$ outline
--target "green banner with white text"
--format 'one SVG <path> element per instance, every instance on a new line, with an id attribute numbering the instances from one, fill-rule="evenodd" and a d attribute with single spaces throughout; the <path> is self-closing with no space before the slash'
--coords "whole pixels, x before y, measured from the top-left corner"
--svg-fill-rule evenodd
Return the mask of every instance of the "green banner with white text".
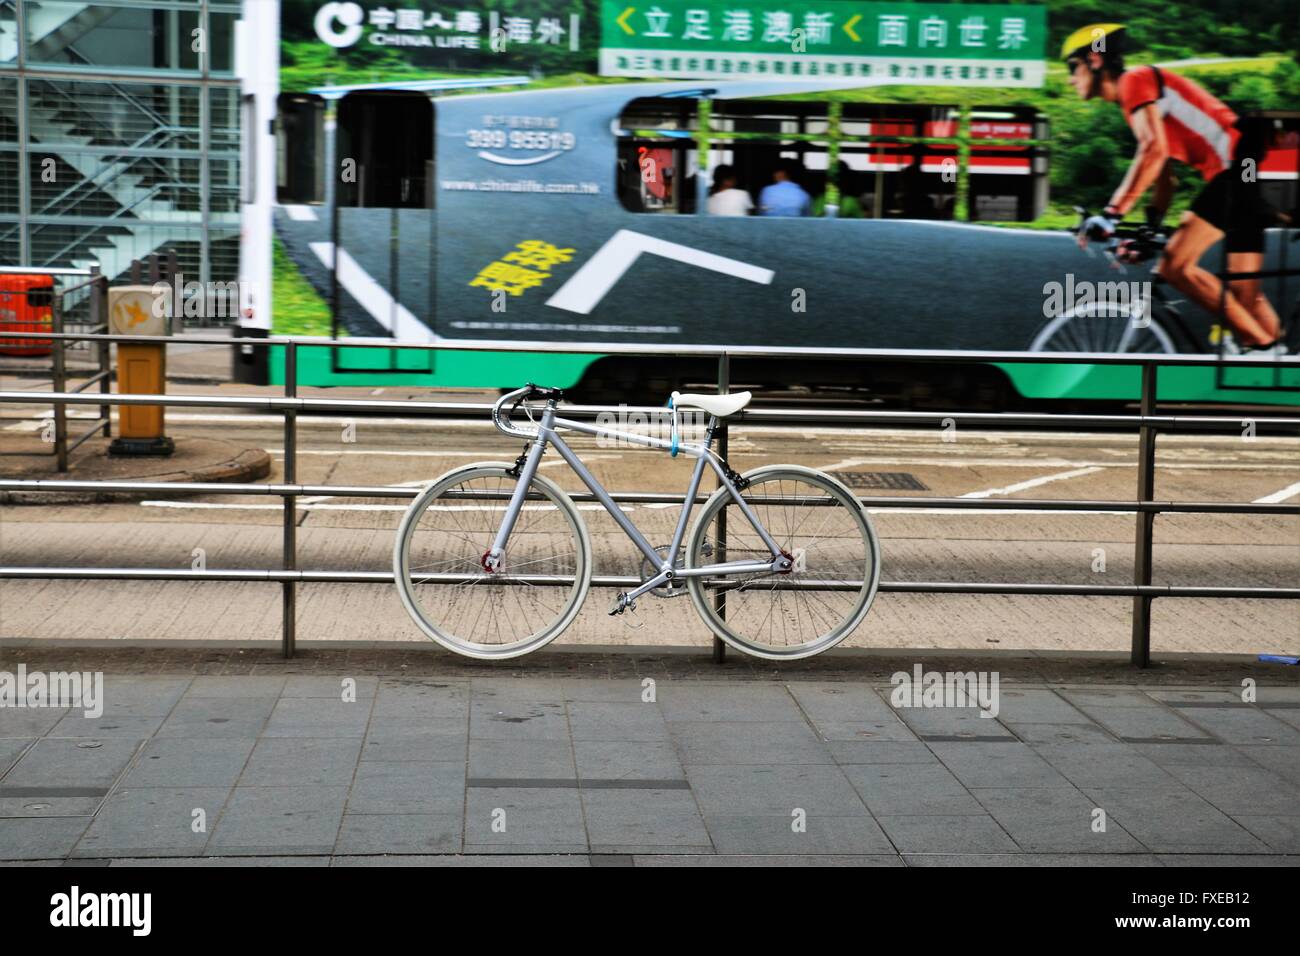
<path id="1" fill-rule="evenodd" d="M 1041 86 L 1044 78 L 1047 27 L 1045 7 L 1025 5 L 951 4 L 777 0 L 701 4 L 698 0 L 601 0 L 600 73 L 613 76 L 732 79 L 775 77 L 808 79 L 861 78 L 868 81 L 931 85 Z"/>

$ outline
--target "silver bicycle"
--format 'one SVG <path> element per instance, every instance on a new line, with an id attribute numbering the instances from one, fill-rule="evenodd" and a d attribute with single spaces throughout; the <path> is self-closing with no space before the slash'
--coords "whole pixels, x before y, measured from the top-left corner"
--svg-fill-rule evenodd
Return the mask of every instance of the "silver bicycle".
<path id="1" fill-rule="evenodd" d="M 452 651 L 478 659 L 506 659 L 535 651 L 557 637 L 577 616 L 592 582 L 592 544 L 585 524 L 571 497 L 537 470 L 548 447 L 553 446 L 641 553 L 641 584 L 618 595 L 607 613 L 624 614 L 645 594 L 668 598 L 686 592 L 711 632 L 737 649 L 766 659 L 785 660 L 811 656 L 838 644 L 863 620 L 876 594 L 879 578 L 879 545 L 872 523 L 857 498 L 832 475 L 796 465 L 764 466 L 739 475 L 711 447 L 717 423 L 747 406 L 751 393 L 707 395 L 673 393 L 670 403 L 671 427 L 669 439 L 565 419 L 556 414 L 562 391 L 529 385 L 500 397 L 491 418 L 501 433 L 530 442 L 516 462 L 491 461 L 462 466 L 439 477 L 413 501 L 399 528 L 394 551 L 395 578 L 403 604 L 423 633 Z M 654 547 L 558 433 L 562 429 L 697 458 L 670 545 Z M 716 474 L 720 486 L 706 501 L 688 536 L 687 524 L 706 466 Z M 708 416 L 702 442 L 682 440 L 680 417 L 687 407 Z M 522 404 L 531 426 L 519 427 L 511 419 Z"/>

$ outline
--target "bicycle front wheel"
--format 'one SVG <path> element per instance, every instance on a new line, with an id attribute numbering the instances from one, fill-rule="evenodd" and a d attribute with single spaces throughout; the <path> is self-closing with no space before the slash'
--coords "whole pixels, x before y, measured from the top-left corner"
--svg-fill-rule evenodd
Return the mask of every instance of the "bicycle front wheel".
<path id="1" fill-rule="evenodd" d="M 869 517 L 850 491 L 829 475 L 796 465 L 763 467 L 746 474 L 751 484 L 739 493 L 780 548 L 794 559 L 794 569 L 787 573 L 755 573 L 688 577 L 689 590 L 697 611 L 718 637 L 744 652 L 771 660 L 796 659 L 811 656 L 840 643 L 862 620 L 873 602 L 879 580 L 879 544 Z M 726 489 L 721 489 L 707 501 L 693 529 L 687 550 L 688 567 L 699 568 L 728 561 L 767 560 L 772 554 Z M 725 536 L 719 524 L 725 520 Z"/>
<path id="2" fill-rule="evenodd" d="M 500 527 L 517 481 L 506 463 L 489 462 L 463 467 L 441 477 L 415 499 L 400 526 L 394 550 L 395 580 L 404 606 L 424 633 L 451 651 L 479 659 L 504 659 L 523 655 L 544 646 L 567 627 L 579 611 L 590 584 L 592 562 L 589 535 L 570 497 L 551 480 L 535 475 L 507 543 L 501 567 L 490 573 L 481 564 Z"/>

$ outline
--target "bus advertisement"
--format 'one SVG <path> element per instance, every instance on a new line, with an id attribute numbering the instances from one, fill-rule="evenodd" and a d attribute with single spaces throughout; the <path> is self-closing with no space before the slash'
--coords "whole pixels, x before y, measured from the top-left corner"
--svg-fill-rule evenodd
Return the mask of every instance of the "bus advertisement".
<path id="1" fill-rule="evenodd" d="M 465 8 L 404 0 L 388 3 L 285 0 L 247 5 L 244 70 L 248 177 L 275 187 L 245 190 L 242 274 L 265 293 L 243 311 L 241 336 L 301 330 L 288 303 L 309 302 L 321 334 L 409 343 L 470 342 L 764 346 L 803 349 L 807 360 L 745 361 L 739 375 L 759 387 L 841 387 L 912 407 L 958 402 L 999 408 L 1022 400 L 1132 398 L 1135 370 L 1095 365 L 977 365 L 961 369 L 818 361 L 816 350 L 843 348 L 1077 353 L 1158 352 L 1206 354 L 1207 367 L 1170 371 L 1161 398 L 1300 404 L 1300 369 L 1216 372 L 1212 357 L 1268 346 L 1281 352 L 1296 331 L 1300 141 L 1295 58 L 1261 36 L 1251 55 L 1162 57 L 1175 37 L 1101 31 L 1081 89 L 1062 55 L 1068 5 L 775 0 L 522 0 Z M 711 362 L 582 354 L 306 349 L 298 362 L 302 383 L 503 387 L 534 379 L 598 400 L 643 400 L 716 375 Z M 1250 182 L 1227 191 L 1233 241 L 1211 243 L 1200 262 L 1209 271 L 1261 271 L 1263 277 L 1231 286 L 1243 308 L 1207 308 L 1183 289 L 1188 276 L 1157 267 L 1166 237 L 1220 171 Z M 1146 110 L 1170 131 L 1158 187 L 1124 211 L 1133 228 L 1106 230 L 1130 157 L 1142 153 L 1130 124 Z M 266 368 L 237 355 L 240 377 L 280 380 L 275 349 Z M 1210 136 L 1187 111 L 1199 107 L 1221 123 Z M 1159 83 L 1149 103 L 1132 104 L 1132 88 Z M 1280 330 L 1254 302 L 1258 289 L 1282 321 Z M 1096 242 L 1079 242 L 1081 209 Z M 1242 208 L 1261 210 L 1245 227 Z"/>

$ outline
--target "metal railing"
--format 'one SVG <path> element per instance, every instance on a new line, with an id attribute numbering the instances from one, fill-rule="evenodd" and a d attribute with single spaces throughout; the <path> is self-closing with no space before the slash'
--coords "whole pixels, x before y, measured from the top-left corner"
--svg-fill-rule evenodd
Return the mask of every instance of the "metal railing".
<path id="1" fill-rule="evenodd" d="M 282 651 L 287 658 L 294 656 L 296 640 L 296 586 L 300 583 L 392 583 L 392 571 L 313 571 L 298 568 L 296 509 L 297 497 L 415 498 L 419 488 L 361 485 L 305 485 L 296 483 L 298 417 L 341 412 L 382 412 L 397 416 L 482 418 L 486 429 L 490 404 L 302 398 L 298 396 L 298 352 L 304 348 L 390 348 L 454 351 L 710 356 L 718 360 L 718 390 L 729 390 L 731 360 L 738 357 L 829 357 L 857 360 L 886 358 L 900 362 L 970 362 L 1074 363 L 1138 366 L 1142 370 L 1139 414 L 1097 414 L 874 411 L 851 409 L 750 408 L 723 422 L 716 433 L 720 454 L 726 456 L 730 427 L 747 423 L 785 425 L 975 425 L 1019 428 L 1136 429 L 1139 437 L 1136 496 L 1132 501 L 1058 499 L 859 496 L 861 503 L 871 508 L 1068 511 L 1099 511 L 1135 515 L 1134 579 L 1131 585 L 926 581 L 881 581 L 879 591 L 901 593 L 978 594 L 1132 597 L 1133 604 L 1130 660 L 1138 668 L 1150 665 L 1152 601 L 1159 597 L 1300 600 L 1300 587 L 1247 587 L 1152 585 L 1154 520 L 1158 514 L 1215 514 L 1300 515 L 1300 504 L 1154 501 L 1156 437 L 1162 432 L 1240 430 L 1241 415 L 1156 415 L 1156 379 L 1161 366 L 1209 366 L 1224 362 L 1232 367 L 1300 369 L 1300 359 L 1245 356 L 1223 359 L 1181 355 L 1099 355 L 933 351 L 895 352 L 871 349 L 788 349 L 755 347 L 609 346 L 598 348 L 578 343 L 511 344 L 464 342 L 399 345 L 383 339 L 237 338 L 233 347 L 280 347 L 284 349 L 283 396 L 133 395 L 55 391 L 46 393 L 0 391 L 0 403 L 31 404 L 36 396 L 60 409 L 68 405 L 156 405 L 254 410 L 279 414 L 283 420 L 284 481 L 277 483 L 195 483 L 0 479 L 0 491 L 253 495 L 280 497 L 283 502 L 282 556 L 280 569 L 223 569 L 0 567 L 0 579 L 247 581 L 280 582 L 282 594 Z M 1255 421 L 1255 433 L 1300 434 L 1300 417 L 1265 417 Z M 622 491 L 611 496 L 619 503 L 683 503 L 684 495 Z M 55 332 L 60 339 L 170 343 L 173 338 Z M 640 583 L 638 577 L 596 574 L 591 583 L 598 587 L 626 588 Z M 564 411 L 572 418 L 593 418 L 609 409 L 602 406 L 573 406 Z M 185 345 L 232 346 L 230 338 L 185 337 Z M 714 638 L 714 660 L 722 660 L 725 645 Z M 591 492 L 571 493 L 575 501 L 596 501 Z"/>

